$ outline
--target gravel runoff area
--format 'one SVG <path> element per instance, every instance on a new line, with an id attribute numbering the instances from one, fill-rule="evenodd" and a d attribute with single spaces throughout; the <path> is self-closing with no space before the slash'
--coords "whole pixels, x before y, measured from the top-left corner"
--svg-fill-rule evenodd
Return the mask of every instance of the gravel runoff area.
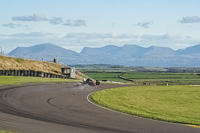
<path id="1" fill-rule="evenodd" d="M 85 85 L 86 86 L 79 86 L 73 85 L 76 83 L 68 83 L 66 84 L 53 84 L 25 86 L 8 86 L 0 87 L 0 130 L 7 130 L 19 133 L 87 133 L 199 133 L 200 129 L 186 126 L 179 124 L 163 122 L 136 117 L 115 112 L 96 106 L 87 100 L 87 96 L 91 93 L 98 90 L 119 87 L 125 86 L 126 85 L 112 84 L 101 84 L 97 89 L 93 87 Z"/>

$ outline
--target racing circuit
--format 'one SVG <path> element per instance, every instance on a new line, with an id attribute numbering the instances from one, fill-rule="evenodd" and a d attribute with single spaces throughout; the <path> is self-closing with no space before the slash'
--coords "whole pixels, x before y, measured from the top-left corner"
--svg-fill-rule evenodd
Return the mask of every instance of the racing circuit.
<path id="1" fill-rule="evenodd" d="M 97 90 L 93 87 L 87 85 L 83 86 L 74 86 L 74 83 L 70 83 L 66 84 L 46 84 L 23 86 L 8 86 L 0 87 L 0 129 L 8 130 L 19 133 L 199 133 L 200 129 L 187 126 L 180 124 L 174 123 L 164 122 L 131 116 L 101 108 L 91 103 L 87 100 L 87 96 L 91 93 Z M 126 85 L 112 84 L 100 84 L 98 90 L 119 87 Z"/>

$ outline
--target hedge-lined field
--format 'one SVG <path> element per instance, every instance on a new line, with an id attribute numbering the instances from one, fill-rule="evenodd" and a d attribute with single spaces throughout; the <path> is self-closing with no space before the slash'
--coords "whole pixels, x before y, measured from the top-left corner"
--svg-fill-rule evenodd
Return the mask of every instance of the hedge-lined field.
<path id="1" fill-rule="evenodd" d="M 122 75 L 124 78 L 133 79 L 161 79 L 159 80 L 168 79 L 180 79 L 178 80 L 183 79 L 200 79 L 200 76 L 196 73 L 172 73 L 156 72 L 133 72 L 129 73 L 125 73 Z"/>
<path id="2" fill-rule="evenodd" d="M 130 82 L 139 85 L 143 85 L 144 83 L 148 85 L 152 84 L 155 85 L 167 85 L 165 84 L 174 85 L 200 85 L 200 75 L 197 73 L 177 73 L 159 72 L 100 72 L 96 71 L 98 72 L 84 72 L 84 74 L 88 75 L 88 76 L 98 80 L 104 80 L 122 82 Z M 133 82 L 130 81 L 132 80 Z"/>

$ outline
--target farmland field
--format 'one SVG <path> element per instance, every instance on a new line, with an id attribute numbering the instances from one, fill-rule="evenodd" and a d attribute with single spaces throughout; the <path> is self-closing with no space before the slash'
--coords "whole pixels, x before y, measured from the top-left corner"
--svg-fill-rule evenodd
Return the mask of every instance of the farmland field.
<path id="1" fill-rule="evenodd" d="M 120 82 L 124 82 L 125 80 L 119 78 L 118 75 L 119 77 L 121 73 L 119 72 L 85 72 L 83 73 L 90 77 L 97 80 L 104 80 L 113 81 Z"/>
<path id="2" fill-rule="evenodd" d="M 109 108 L 115 110 L 119 111 L 133 115 L 138 116 L 155 119 L 173 122 L 192 124 L 200 125 L 200 112 L 199 114 L 200 106 L 200 86 L 136 86 L 134 87 L 128 87 L 112 89 L 104 90 L 93 93 L 90 99 L 94 102 L 101 105 Z"/>
<path id="3" fill-rule="evenodd" d="M 122 82 L 127 82 L 139 85 L 145 84 L 154 85 L 167 85 L 165 84 L 174 85 L 195 85 L 200 84 L 200 75 L 197 73 L 178 73 L 160 72 L 84 72 L 84 74 L 88 75 L 88 76 L 98 80 L 104 80 Z"/>
<path id="4" fill-rule="evenodd" d="M 200 78 L 199 74 L 198 76 L 197 73 L 171 73 L 155 72 L 134 72 L 130 73 L 124 73 L 122 76 L 128 79 L 162 79 L 160 80 L 165 79 L 200 79 Z"/>

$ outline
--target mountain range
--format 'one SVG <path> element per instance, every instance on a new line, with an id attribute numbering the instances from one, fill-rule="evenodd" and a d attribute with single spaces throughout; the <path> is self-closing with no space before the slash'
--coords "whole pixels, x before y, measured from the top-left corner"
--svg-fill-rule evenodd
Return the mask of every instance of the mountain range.
<path id="1" fill-rule="evenodd" d="M 54 58 L 58 58 L 59 61 L 63 63 L 68 65 L 81 64 L 110 64 L 114 65 L 135 66 L 140 66 L 163 67 L 200 67 L 200 44 L 182 49 L 176 50 L 166 47 L 162 47 L 152 46 L 147 48 L 136 45 L 125 45 L 120 47 L 113 45 L 109 45 L 99 48 L 95 48 L 85 47 L 80 53 L 60 47 L 49 43 L 45 43 L 47 44 L 42 44 L 36 45 L 29 47 L 18 47 L 9 53 L 8 56 L 12 56 L 21 58 L 25 58 L 39 60 L 49 61 L 53 61 Z"/>

